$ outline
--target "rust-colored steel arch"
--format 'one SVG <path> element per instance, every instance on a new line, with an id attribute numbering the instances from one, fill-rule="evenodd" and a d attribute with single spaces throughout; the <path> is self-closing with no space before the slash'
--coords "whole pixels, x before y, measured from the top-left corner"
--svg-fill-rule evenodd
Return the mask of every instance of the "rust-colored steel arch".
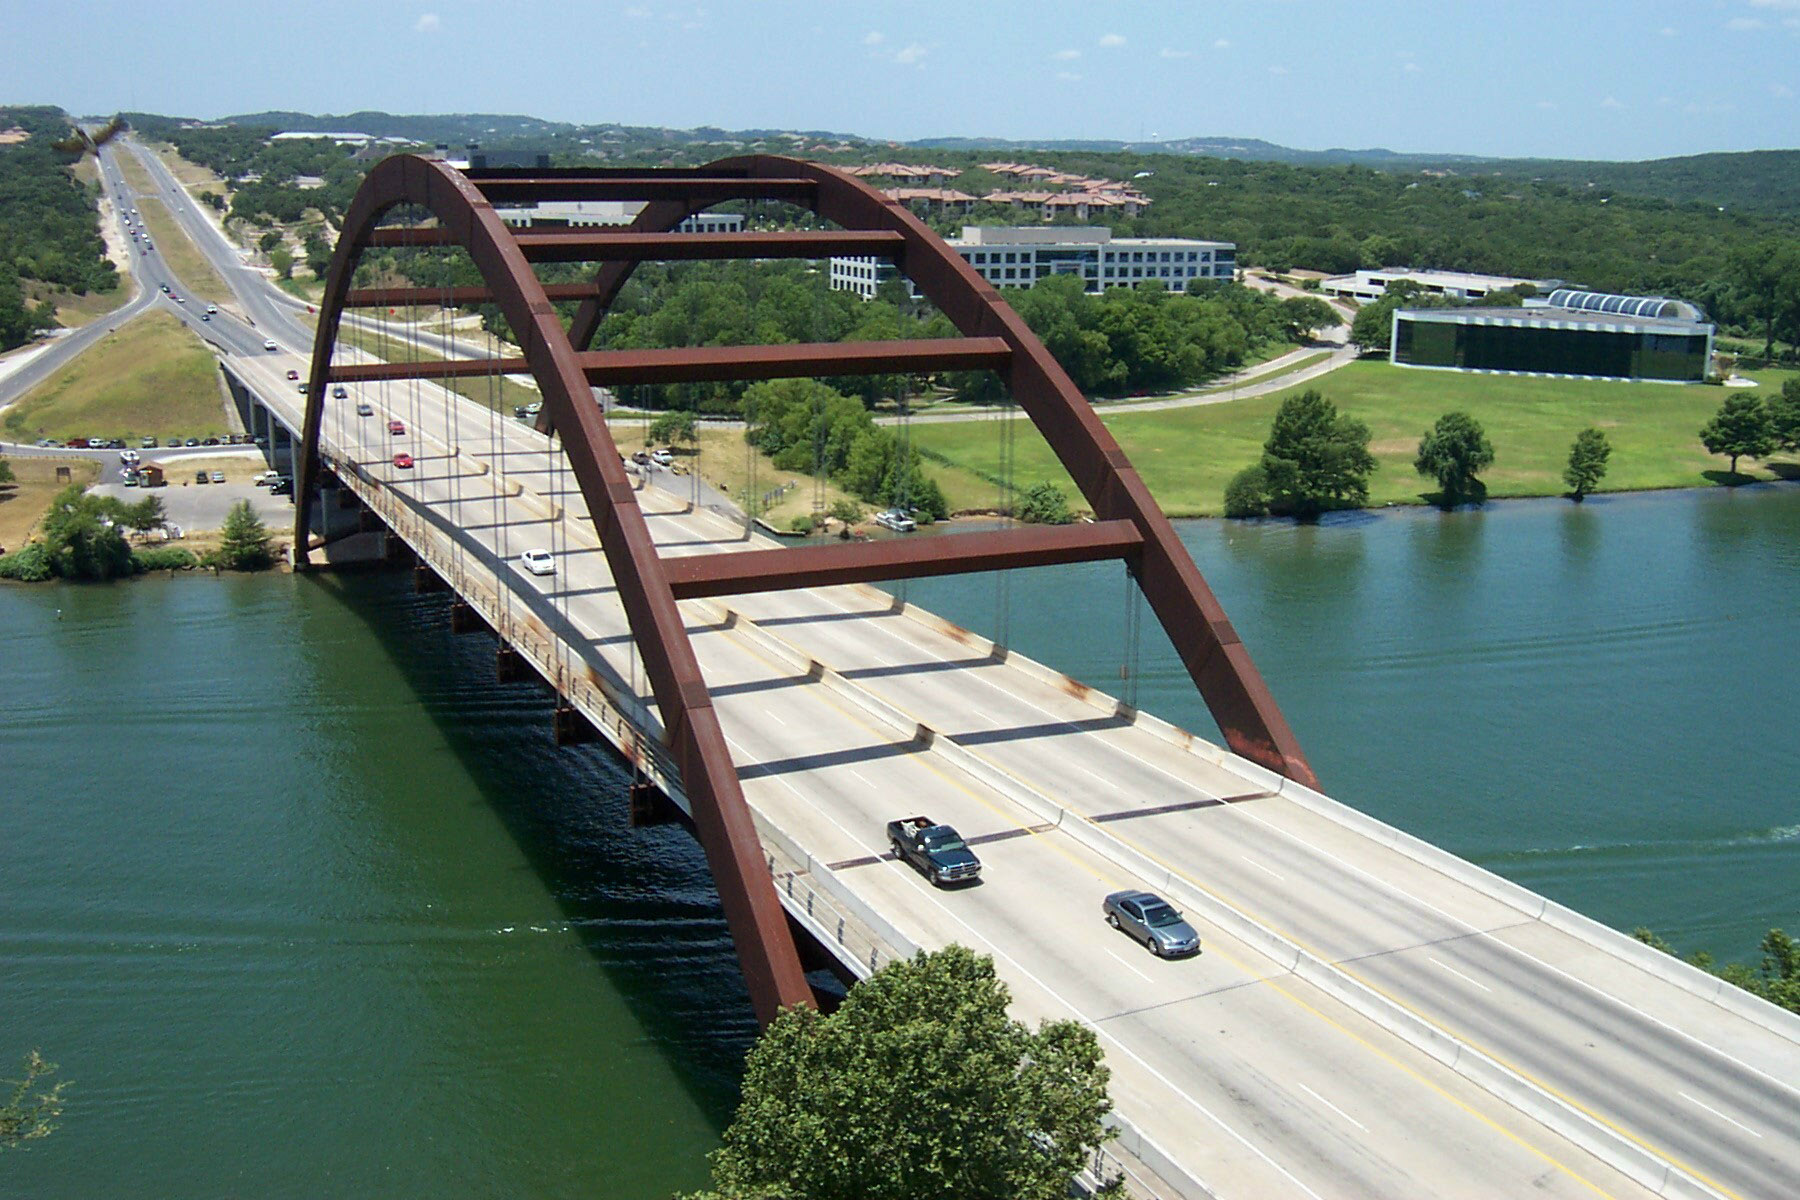
<path id="1" fill-rule="evenodd" d="M 543 426 L 557 429 L 611 566 L 661 712 L 759 1015 L 765 1022 L 781 1007 L 809 997 L 715 713 L 675 604 L 680 598 L 1117 557 L 1126 562 L 1234 751 L 1299 782 L 1317 785 L 1309 764 L 1222 608 L 1141 479 L 1076 387 L 1000 294 L 907 209 L 854 178 L 818 164 L 774 156 L 741 157 L 683 170 L 571 169 L 457 171 L 434 161 L 404 155 L 379 164 L 351 204 L 322 302 L 296 479 L 296 555 L 305 560 L 325 390 L 332 382 L 463 373 L 454 363 L 330 365 L 342 312 L 347 307 L 439 301 L 443 293 L 427 289 L 349 289 L 353 267 L 368 246 L 452 244 L 467 248 L 486 286 L 455 289 L 456 303 L 495 302 L 524 350 L 505 371 L 530 370 L 543 392 Z M 659 557 L 589 385 L 947 370 L 995 369 L 1058 456 L 1098 518 L 1094 526 L 935 538 L 928 547 L 896 542 L 696 556 L 665 564 Z M 595 352 L 585 349 L 638 261 L 657 258 L 822 256 L 860 254 L 890 258 L 956 326 L 960 340 Z M 675 232 L 683 220 L 708 205 L 732 199 L 781 201 L 810 208 L 840 230 L 698 235 Z M 647 201 L 635 224 L 626 228 L 514 232 L 497 217 L 493 203 L 613 199 Z M 533 274 L 532 260 L 602 263 L 592 284 L 544 287 Z M 400 203 L 423 205 L 437 217 L 438 229 L 377 230 L 379 217 Z M 581 301 L 569 331 L 557 319 L 551 298 Z"/>
<path id="2" fill-rule="evenodd" d="M 1319 783 L 1285 719 L 1220 604 L 1135 469 L 1077 387 L 995 288 L 903 205 L 854 177 L 822 165 L 779 156 L 746 156 L 715 161 L 695 173 L 707 176 L 741 173 L 753 179 L 810 179 L 817 190 L 808 208 L 848 230 L 897 232 L 905 243 L 897 265 L 967 338 L 999 337 L 1010 350 L 1010 365 L 1002 372 L 1015 399 L 1043 435 L 1099 519 L 1130 522 L 1142 539 L 1141 549 L 1124 557 L 1233 751 L 1310 787 Z M 636 264 L 632 259 L 604 262 L 571 325 L 570 340 L 577 349 L 586 348 Z M 634 233 L 666 233 L 715 197 L 695 204 L 673 198 L 649 203 L 631 228 Z M 533 172 L 547 184 L 554 173 L 566 196 L 579 197 L 581 172 Z"/>
<path id="3" fill-rule="evenodd" d="M 305 563 L 318 465 L 318 441 L 334 346 L 354 269 L 381 216 L 401 203 L 424 206 L 470 255 L 517 338 L 561 438 L 571 469 L 588 506 L 637 642 L 733 937 L 753 1005 L 761 1022 L 770 1022 L 781 1007 L 811 1003 L 811 994 L 711 700 L 641 510 L 560 320 L 520 249 L 485 197 L 462 174 L 435 161 L 399 155 L 378 164 L 364 181 L 346 215 L 321 302 L 296 477 L 296 558 Z"/>

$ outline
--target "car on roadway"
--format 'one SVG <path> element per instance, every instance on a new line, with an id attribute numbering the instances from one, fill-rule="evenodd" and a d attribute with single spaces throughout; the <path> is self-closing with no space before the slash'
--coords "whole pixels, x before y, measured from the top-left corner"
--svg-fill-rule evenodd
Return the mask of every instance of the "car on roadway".
<path id="1" fill-rule="evenodd" d="M 302 395 L 307 395 L 308 386 L 306 381 L 300 381 L 297 385 L 297 392 Z"/>
<path id="2" fill-rule="evenodd" d="M 406 428 L 403 422 L 398 419 L 391 419 L 388 423 L 388 431 L 390 435 L 404 435 L 406 432 Z"/>
<path id="3" fill-rule="evenodd" d="M 299 379 L 299 372 L 295 369 L 290 368 L 286 372 L 286 378 L 291 381 Z"/>
<path id="4" fill-rule="evenodd" d="M 362 401 L 357 403 L 356 410 L 356 414 L 360 417 L 372 416 L 374 412 L 372 404 L 366 401 Z"/>
<path id="5" fill-rule="evenodd" d="M 224 472 L 220 470 L 213 470 L 211 473 L 211 482 L 214 484 L 222 484 L 226 482 L 226 477 Z"/>
<path id="6" fill-rule="evenodd" d="M 342 383 L 334 386 L 332 393 L 333 399 L 346 399 L 348 395 L 347 389 Z"/>
<path id="7" fill-rule="evenodd" d="M 203 313 L 201 319 L 205 322 L 210 322 L 211 318 L 211 314 Z"/>
<path id="8" fill-rule="evenodd" d="M 219 311 L 216 304 L 208 304 L 206 311 L 209 314 L 215 314 Z"/>
<path id="9" fill-rule="evenodd" d="M 138 451 L 130 449 L 122 449 L 119 453 L 119 459 L 122 464 L 129 465 L 137 463 L 140 458 Z"/>
<path id="10" fill-rule="evenodd" d="M 268 352 L 274 352 L 278 350 L 278 346 L 274 339 L 265 339 L 263 345 L 264 350 Z"/>
<path id="11" fill-rule="evenodd" d="M 910 863 L 937 887 L 977 881 L 981 875 L 982 864 L 959 833 L 951 826 L 939 824 L 924 816 L 915 816 L 887 822 L 887 837 L 894 856 L 899 861 Z"/>
<path id="12" fill-rule="evenodd" d="M 1103 902 L 1103 914 L 1108 925 L 1127 934 L 1158 957 L 1169 958 L 1198 954 L 1201 949 L 1201 940 L 1197 932 L 1172 905 L 1153 893 L 1136 890 L 1124 890 L 1107 895 Z"/>
<path id="13" fill-rule="evenodd" d="M 520 560 L 523 567 L 533 575 L 542 576 L 552 575 L 555 571 L 555 561 L 550 551 L 542 549 L 529 549 L 522 554 Z"/>
<path id="14" fill-rule="evenodd" d="M 631 461 L 641 466 L 645 466 L 650 464 L 650 456 L 647 451 L 640 450 L 633 453 L 631 457 Z"/>
<path id="15" fill-rule="evenodd" d="M 402 469 L 411 469 L 414 465 L 414 461 L 411 455 L 404 452 L 394 454 L 393 463 L 394 467 Z"/>
<path id="16" fill-rule="evenodd" d="M 160 284 L 160 289 L 163 294 L 170 294 L 171 290 L 170 285 L 166 283 Z"/>

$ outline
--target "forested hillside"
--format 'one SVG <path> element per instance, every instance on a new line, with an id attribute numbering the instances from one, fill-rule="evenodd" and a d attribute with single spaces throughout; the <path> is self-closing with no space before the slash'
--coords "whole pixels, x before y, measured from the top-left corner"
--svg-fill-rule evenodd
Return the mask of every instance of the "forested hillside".
<path id="1" fill-rule="evenodd" d="M 31 306 L 26 303 L 23 281 L 34 280 L 76 294 L 117 289 L 119 281 L 99 235 L 95 199 L 68 169 L 79 155 L 52 145 L 68 137 L 71 128 L 62 109 L 45 106 L 0 107 L 0 162 L 0 351 L 25 343 L 36 330 L 55 325 L 48 305 Z"/>

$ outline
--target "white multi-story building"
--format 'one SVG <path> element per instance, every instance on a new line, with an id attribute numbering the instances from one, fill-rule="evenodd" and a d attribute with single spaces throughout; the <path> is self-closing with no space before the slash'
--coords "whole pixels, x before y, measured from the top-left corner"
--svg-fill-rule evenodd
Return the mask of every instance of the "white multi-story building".
<path id="1" fill-rule="evenodd" d="M 515 228 L 530 228 L 536 225 L 570 227 L 627 225 L 633 222 L 646 205 L 641 201 L 548 201 L 528 206 L 496 206 L 495 211 L 504 223 Z M 743 214 L 702 212 L 689 217 L 678 226 L 679 231 L 691 233 L 724 233 L 741 231 L 744 225 Z"/>
<path id="2" fill-rule="evenodd" d="M 1460 300 L 1480 299 L 1492 292 L 1508 290 L 1522 284 L 1530 284 L 1542 295 L 1562 285 L 1561 280 L 1542 280 L 1479 274 L 1432 269 L 1384 268 L 1358 270 L 1355 274 L 1324 279 L 1319 286 L 1325 294 L 1362 303 L 1370 303 L 1380 298 L 1390 283 L 1400 280 L 1415 282 L 1428 294 L 1443 295 Z"/>
<path id="3" fill-rule="evenodd" d="M 1031 287 L 1039 278 L 1066 274 L 1080 276 L 1088 293 L 1157 279 L 1178 292 L 1192 279 L 1231 281 L 1235 272 L 1235 243 L 1171 238 L 1114 238 L 1106 227 L 1014 227 L 964 226 L 961 236 L 948 242 L 986 280 L 997 287 Z M 872 299 L 881 283 L 895 275 L 895 266 L 882 259 L 860 257 L 831 258 L 830 286 Z"/>

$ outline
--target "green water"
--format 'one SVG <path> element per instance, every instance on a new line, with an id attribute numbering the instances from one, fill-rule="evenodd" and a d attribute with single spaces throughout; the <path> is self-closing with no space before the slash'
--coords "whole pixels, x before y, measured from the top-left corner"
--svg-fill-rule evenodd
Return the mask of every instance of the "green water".
<path id="1" fill-rule="evenodd" d="M 705 1182 L 705 1158 L 734 1100 L 734 1075 L 752 1028 L 702 860 L 679 831 L 628 832 L 616 772 L 599 752 L 555 749 L 545 700 L 531 688 L 494 685 L 491 640 L 447 633 L 442 597 L 414 598 L 400 577 L 315 580 L 268 578 L 145 580 L 115 587 L 0 587 L 8 703 L 0 719 L 0 1078 L 36 1045 L 73 1081 L 64 1127 L 26 1152 L 0 1156 L 0 1195 L 39 1197 L 664 1196 Z"/>
<path id="2" fill-rule="evenodd" d="M 678 830 L 628 831 L 618 773 L 600 750 L 554 748 L 546 700 L 531 687 L 493 684 L 491 640 L 448 634 L 443 596 L 413 597 L 403 577 L 144 580 L 115 587 L 0 587 L 7 702 L 0 723 L 0 1068 L 39 1045 L 74 1083 L 63 1128 L 27 1153 L 0 1156 L 0 1195 L 36 1197 L 660 1196 L 701 1183 L 753 1027 L 701 856 Z M 1800 647 L 1800 487 L 1497 505 L 1482 514 L 1353 516 L 1315 529 L 1196 521 L 1182 528 L 1332 793 L 1616 925 L 1651 924 L 1681 944 L 1745 957 L 1770 924 L 1800 929 L 1800 761 L 1789 681 Z M 1097 566 L 1014 573 L 1008 610 L 1013 645 L 1112 690 L 1120 687 L 1122 569 Z M 1138 649 L 1140 703 L 1200 729 L 1206 716 L 1152 624 Z M 996 624 L 996 584 L 973 579 L 915 582 L 908 596 L 986 632 Z"/>

